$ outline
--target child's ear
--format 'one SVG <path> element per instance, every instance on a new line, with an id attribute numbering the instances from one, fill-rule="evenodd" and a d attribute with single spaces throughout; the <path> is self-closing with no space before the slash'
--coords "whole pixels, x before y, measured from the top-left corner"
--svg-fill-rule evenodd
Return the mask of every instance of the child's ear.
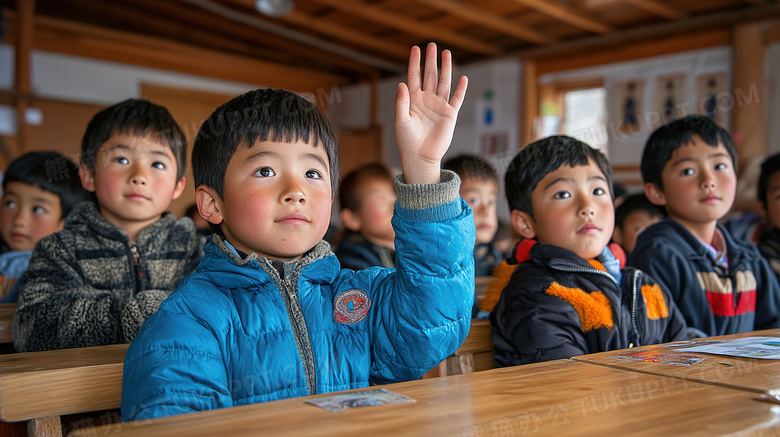
<path id="1" fill-rule="evenodd" d="M 656 184 L 648 182 L 644 187 L 645 195 L 648 199 L 652 203 L 656 205 L 662 206 L 666 205 L 666 200 L 663 192 Z"/>
<path id="2" fill-rule="evenodd" d="M 356 232 L 360 230 L 361 224 L 360 217 L 351 210 L 352 209 L 344 208 L 340 210 L 340 217 L 343 224 L 346 229 Z"/>
<path id="3" fill-rule="evenodd" d="M 223 220 L 221 209 L 222 206 L 218 196 L 213 192 L 212 188 L 202 185 L 196 188 L 196 201 L 200 216 L 209 223 L 217 225 L 221 224 Z"/>
<path id="4" fill-rule="evenodd" d="M 510 216 L 512 224 L 516 232 L 527 239 L 531 239 L 535 237 L 535 223 L 529 213 L 518 210 L 512 210 Z"/>
<path id="5" fill-rule="evenodd" d="M 89 170 L 86 164 L 80 164 L 79 169 L 79 175 L 82 185 L 84 189 L 90 192 L 95 192 L 94 173 Z"/>
<path id="6" fill-rule="evenodd" d="M 172 199 L 174 200 L 179 198 L 183 192 L 185 188 L 186 182 L 186 177 L 183 176 L 177 183 L 173 193 Z"/>

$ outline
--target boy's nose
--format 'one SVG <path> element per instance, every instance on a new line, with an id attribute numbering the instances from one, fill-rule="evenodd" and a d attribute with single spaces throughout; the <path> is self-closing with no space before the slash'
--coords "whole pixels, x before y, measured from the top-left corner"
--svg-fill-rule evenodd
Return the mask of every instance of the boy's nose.
<path id="1" fill-rule="evenodd" d="M 135 177 L 132 179 L 132 183 L 135 184 L 146 185 L 146 181 L 144 178 L 140 177 Z"/>

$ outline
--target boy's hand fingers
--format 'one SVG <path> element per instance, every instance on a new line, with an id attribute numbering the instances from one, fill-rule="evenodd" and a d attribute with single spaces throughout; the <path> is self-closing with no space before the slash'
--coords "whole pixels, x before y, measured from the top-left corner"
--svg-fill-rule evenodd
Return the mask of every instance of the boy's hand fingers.
<path id="1" fill-rule="evenodd" d="M 409 118 L 410 104 L 410 94 L 409 89 L 406 84 L 401 82 L 398 86 L 396 100 L 396 111 L 395 115 L 396 123 L 403 121 Z"/>
<path id="2" fill-rule="evenodd" d="M 445 49 L 442 53 L 442 59 L 441 72 L 438 85 L 436 92 L 438 96 L 446 101 L 449 97 L 451 85 L 452 64 L 451 57 L 451 52 Z"/>
<path id="3" fill-rule="evenodd" d="M 455 108 L 456 112 L 458 112 L 464 100 L 468 84 L 468 80 L 466 76 L 461 76 L 458 83 L 457 87 L 450 101 L 450 105 Z"/>
<path id="4" fill-rule="evenodd" d="M 437 49 L 435 43 L 430 43 L 427 47 L 425 63 L 425 77 L 423 83 L 423 91 L 436 92 L 437 82 Z"/>
<path id="5" fill-rule="evenodd" d="M 412 91 L 421 89 L 421 83 L 420 60 L 421 55 L 419 47 L 413 46 L 410 53 L 408 69 L 408 75 L 407 79 L 408 87 Z"/>

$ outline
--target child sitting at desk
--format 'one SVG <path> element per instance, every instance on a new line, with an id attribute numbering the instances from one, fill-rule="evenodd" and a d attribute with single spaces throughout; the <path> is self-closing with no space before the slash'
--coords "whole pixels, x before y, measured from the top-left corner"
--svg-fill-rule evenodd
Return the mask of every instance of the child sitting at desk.
<path id="1" fill-rule="evenodd" d="M 395 267 L 395 252 L 394 239 L 395 235 L 391 221 L 397 196 L 395 191 L 393 177 L 389 169 L 381 163 L 369 163 L 360 166 L 349 173 L 339 185 L 340 218 L 345 228 L 345 235 L 335 246 L 335 253 L 342 267 L 357 270 L 376 266 L 385 267 Z"/>
<path id="2" fill-rule="evenodd" d="M 93 194 L 94 201 L 79 203 L 67 217 L 63 230 L 42 239 L 34 250 L 27 270 L 20 280 L 19 300 L 13 326 L 14 344 L 17 351 L 24 352 L 127 343 L 135 336 L 146 319 L 155 312 L 184 276 L 192 271 L 201 257 L 203 242 L 189 218 L 176 219 L 167 209 L 172 201 L 180 196 L 185 186 L 186 154 L 186 138 L 166 108 L 144 100 L 130 99 L 111 106 L 97 113 L 87 126 L 81 149 L 80 179 L 85 189 Z"/>
<path id="3" fill-rule="evenodd" d="M 670 292 L 684 316 L 689 327 L 697 329 L 704 336 L 732 334 L 780 327 L 780 290 L 777 279 L 755 246 L 733 237 L 718 221 L 728 213 L 735 201 L 737 152 L 728 132 L 706 116 L 690 115 L 661 126 L 648 138 L 641 161 L 641 171 L 645 184 L 645 194 L 652 203 L 665 207 L 668 218 L 646 229 L 638 236 L 635 248 L 628 259 L 628 263 L 649 273 Z"/>
<path id="4" fill-rule="evenodd" d="M 0 205 L 0 231 L 10 250 L 0 253 L 0 274 L 2 278 L 0 303 L 16 302 L 18 289 L 16 280 L 20 277 L 27 267 L 34 247 L 40 239 L 63 229 L 65 218 L 75 206 L 86 198 L 78 176 L 78 167 L 61 154 L 53 151 L 37 151 L 27 153 L 12 161 L 9 165 L 3 177 L 2 205 Z"/>
<path id="5" fill-rule="evenodd" d="M 290 91 L 258 88 L 221 105 L 202 126 L 194 145 L 192 160 L 199 210 L 215 232 L 196 273 L 187 277 L 131 343 L 125 360 L 121 408 L 123 420 L 136 420 L 364 387 L 370 382 L 383 383 L 417 379 L 456 350 L 469 330 L 474 290 L 473 258 L 474 224 L 471 211 L 458 195 L 459 179 L 455 173 L 440 170 L 440 162 L 452 139 L 456 117 L 466 92 L 466 77 L 461 79 L 450 99 L 451 55 L 443 51 L 441 78 L 437 80 L 436 45 L 427 47 L 424 80 L 420 70 L 420 49 L 411 49 L 408 85 L 400 83 L 396 100 L 396 136 L 404 172 L 395 179 L 398 196 L 393 223 L 395 228 L 396 268 L 342 269 L 324 237 L 328 226 L 339 166 L 337 136 L 332 126 L 314 105 Z"/>
<path id="6" fill-rule="evenodd" d="M 506 193 L 510 208 L 512 224 L 524 239 L 516 246 L 514 256 L 517 266 L 491 315 L 494 361 L 500 367 L 565 358 L 585 354 L 658 343 L 686 338 L 685 322 L 667 292 L 657 285 L 651 277 L 636 269 L 621 269 L 623 254 L 617 245 L 607 246 L 613 234 L 614 220 L 611 170 L 606 155 L 582 142 L 566 136 L 551 136 L 524 147 L 510 164 L 505 177 Z"/>

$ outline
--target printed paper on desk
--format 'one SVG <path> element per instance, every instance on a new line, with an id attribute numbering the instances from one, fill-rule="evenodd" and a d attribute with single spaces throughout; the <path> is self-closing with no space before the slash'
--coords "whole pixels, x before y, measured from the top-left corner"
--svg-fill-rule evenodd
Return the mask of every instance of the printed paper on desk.
<path id="1" fill-rule="evenodd" d="M 707 353 L 740 357 L 766 359 L 780 359 L 780 338 L 776 337 L 746 337 L 737 339 L 723 340 L 714 344 L 707 344 L 695 347 L 685 347 L 684 352 L 692 352 Z"/>
<path id="2" fill-rule="evenodd" d="M 343 411 L 352 408 L 390 404 L 395 404 L 415 402 L 415 400 L 400 394 L 379 388 L 365 391 L 353 392 L 335 395 L 322 398 L 307 400 L 305 402 L 315 405 L 330 411 Z"/>

